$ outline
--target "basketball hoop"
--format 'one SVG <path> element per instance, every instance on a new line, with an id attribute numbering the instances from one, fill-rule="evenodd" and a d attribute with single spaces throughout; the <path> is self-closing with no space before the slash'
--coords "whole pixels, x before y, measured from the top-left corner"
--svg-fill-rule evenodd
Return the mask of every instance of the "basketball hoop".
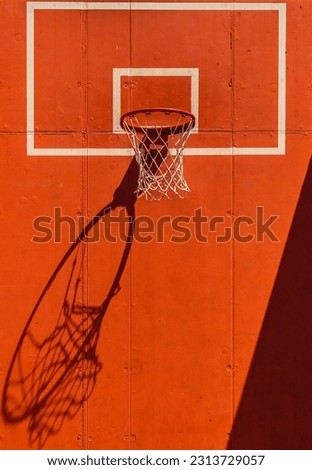
<path id="1" fill-rule="evenodd" d="M 123 114 L 120 119 L 120 125 L 126 132 L 135 153 L 135 157 L 139 165 L 139 175 L 137 193 L 138 197 L 144 195 L 149 200 L 159 200 L 165 196 L 170 199 L 177 196 L 181 198 L 190 190 L 184 178 L 183 169 L 183 152 L 186 141 L 195 124 L 195 116 L 188 112 L 175 109 L 154 108 L 133 111 Z"/>

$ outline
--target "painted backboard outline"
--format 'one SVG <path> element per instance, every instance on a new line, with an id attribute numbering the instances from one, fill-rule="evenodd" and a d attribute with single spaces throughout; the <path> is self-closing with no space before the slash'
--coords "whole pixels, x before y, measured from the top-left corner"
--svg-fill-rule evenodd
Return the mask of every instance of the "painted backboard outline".
<path id="1" fill-rule="evenodd" d="M 35 10 L 141 10 L 164 10 L 168 11 L 177 10 L 216 11 L 220 10 L 227 11 L 278 11 L 278 126 L 277 132 L 278 138 L 278 147 L 260 147 L 188 148 L 184 149 L 184 155 L 199 155 L 203 156 L 214 155 L 284 155 L 286 143 L 286 3 L 234 3 L 230 2 L 218 3 L 191 3 L 183 2 L 179 3 L 151 2 L 134 3 L 126 2 L 110 2 L 106 3 L 92 2 L 27 2 L 27 30 L 26 89 L 27 95 L 27 156 L 79 156 L 83 155 L 94 156 L 119 156 L 132 155 L 133 150 L 129 148 L 35 148 L 35 131 L 34 98 L 35 89 L 34 76 L 34 65 L 35 61 L 34 50 L 34 20 Z M 198 95 L 196 104 L 192 101 L 192 106 L 198 109 Z M 139 69 L 126 69 L 131 73 Z M 114 127 L 116 130 L 116 113 L 114 119 Z M 122 69 L 115 69 L 121 73 Z M 145 69 L 141 69 L 143 74 Z"/>
<path id="2" fill-rule="evenodd" d="M 191 82 L 191 88 L 190 92 L 191 96 L 191 113 L 196 117 L 196 123 L 193 131 L 198 132 L 199 101 L 198 91 L 199 89 L 199 68 L 121 68 L 113 68 L 113 132 L 118 133 L 123 132 L 119 122 L 121 114 L 121 77 L 126 76 L 131 77 L 129 76 L 151 77 L 151 76 L 162 77 L 168 76 L 169 77 L 189 77 Z"/>

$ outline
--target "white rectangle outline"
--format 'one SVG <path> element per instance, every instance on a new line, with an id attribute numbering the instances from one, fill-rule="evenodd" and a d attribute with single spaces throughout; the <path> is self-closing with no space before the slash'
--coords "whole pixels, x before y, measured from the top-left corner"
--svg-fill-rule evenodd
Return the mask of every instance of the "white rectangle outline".
<path id="1" fill-rule="evenodd" d="M 118 133 L 123 132 L 119 123 L 121 112 L 121 76 L 134 77 L 190 77 L 191 81 L 190 87 L 191 91 L 191 113 L 193 113 L 196 119 L 196 124 L 192 132 L 198 132 L 198 126 L 199 98 L 198 94 L 199 86 L 199 68 L 113 68 L 113 133 Z"/>
<path id="2" fill-rule="evenodd" d="M 26 82 L 27 80 L 26 90 L 27 96 L 26 100 L 27 112 L 27 156 L 79 156 L 83 155 L 94 156 L 120 156 L 131 155 L 134 151 L 130 148 L 34 148 L 35 129 L 34 122 L 34 16 L 35 10 L 157 10 L 208 11 L 212 10 L 235 11 L 278 11 L 278 131 L 278 147 L 240 148 L 236 147 L 218 148 L 188 148 L 184 149 L 184 155 L 204 156 L 213 155 L 285 155 L 286 139 L 286 3 L 234 3 L 230 2 L 214 3 L 199 3 L 181 2 L 177 3 L 151 2 L 134 3 L 130 2 L 110 2 L 106 3 L 94 2 L 35 2 L 29 1 L 27 5 L 26 25 L 27 33 Z"/>

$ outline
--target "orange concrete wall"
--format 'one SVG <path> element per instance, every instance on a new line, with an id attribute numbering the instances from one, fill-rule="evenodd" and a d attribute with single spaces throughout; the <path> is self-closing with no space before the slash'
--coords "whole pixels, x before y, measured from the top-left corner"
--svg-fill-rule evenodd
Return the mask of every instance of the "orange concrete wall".
<path id="1" fill-rule="evenodd" d="M 2 399 L 0 442 L 1 449 L 142 449 L 309 448 L 312 428 L 310 360 L 311 352 L 311 185 L 312 109 L 311 0 L 229 3 L 198 2 L 198 12 L 175 1 L 169 10 L 164 3 L 139 9 L 140 2 L 122 8 L 103 2 L 77 7 L 51 10 L 42 2 L 0 1 L 0 140 L 2 241 L 1 246 L 1 284 L 0 375 Z M 185 158 L 185 176 L 192 191 L 183 199 L 149 202 L 134 195 L 138 173 L 126 136 L 114 128 L 114 117 L 131 108 L 144 106 L 174 106 L 196 112 L 198 131 L 190 137 Z M 162 72 L 151 77 L 150 69 L 184 69 L 184 73 Z M 89 244 L 76 239 L 85 224 Z M 129 218 L 138 220 L 133 234 Z M 114 82 L 113 69 L 119 69 L 119 79 Z"/>

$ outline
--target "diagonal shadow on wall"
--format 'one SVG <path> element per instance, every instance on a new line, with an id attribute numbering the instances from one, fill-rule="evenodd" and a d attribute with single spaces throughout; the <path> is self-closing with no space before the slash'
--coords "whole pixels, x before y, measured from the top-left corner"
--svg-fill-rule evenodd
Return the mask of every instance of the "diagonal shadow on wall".
<path id="1" fill-rule="evenodd" d="M 238 410 L 234 423 L 228 449 L 311 449 L 312 441 L 312 378 L 311 369 L 312 347 L 312 176 L 312 159 L 310 163 L 301 192 L 267 310 Z"/>
<path id="2" fill-rule="evenodd" d="M 120 291 L 120 280 L 125 268 L 132 244 L 135 215 L 134 207 L 137 197 L 135 191 L 138 179 L 138 164 L 133 159 L 113 198 L 87 225 L 64 255 L 52 274 L 30 314 L 14 353 L 5 381 L 2 398 L 2 413 L 6 423 L 15 424 L 22 421 L 27 422 L 30 445 L 43 448 L 49 437 L 59 432 L 65 419 L 72 419 L 91 394 L 96 383 L 96 378 L 102 367 L 97 351 L 97 345 L 100 335 L 102 322 L 112 299 Z M 91 306 L 81 301 L 81 289 L 83 277 L 82 268 L 85 261 L 86 238 L 91 231 L 105 216 L 118 207 L 125 208 L 129 217 L 128 234 L 124 249 L 111 285 L 103 293 L 104 300 L 101 305 Z M 52 324 L 44 338 L 37 334 L 36 324 Z M 50 301 L 49 295 L 51 290 L 57 293 L 57 305 Z"/>

